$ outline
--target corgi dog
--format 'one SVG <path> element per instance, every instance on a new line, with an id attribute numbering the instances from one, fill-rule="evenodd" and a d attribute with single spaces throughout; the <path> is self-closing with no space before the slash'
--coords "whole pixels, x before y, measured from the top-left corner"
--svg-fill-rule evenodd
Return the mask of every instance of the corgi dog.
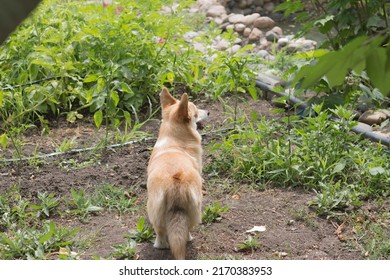
<path id="1" fill-rule="evenodd" d="M 162 249 L 169 247 L 175 259 L 185 259 L 187 241 L 192 240 L 190 230 L 201 222 L 202 214 L 201 210 L 202 202 L 202 157 L 201 136 L 197 130 L 197 123 L 207 118 L 208 112 L 197 108 L 193 103 L 188 101 L 188 96 L 185 92 L 179 100 L 175 99 L 165 87 L 160 94 L 160 100 L 162 111 L 162 121 L 159 132 L 158 138 L 153 149 L 148 165 L 147 190 L 148 195 L 147 206 L 148 216 L 156 234 L 154 247 Z"/>

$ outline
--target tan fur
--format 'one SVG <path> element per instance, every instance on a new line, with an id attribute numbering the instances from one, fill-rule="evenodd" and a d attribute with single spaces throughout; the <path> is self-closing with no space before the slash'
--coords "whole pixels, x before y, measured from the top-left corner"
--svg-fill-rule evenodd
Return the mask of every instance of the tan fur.
<path id="1" fill-rule="evenodd" d="M 163 121 L 160 128 L 159 135 L 149 161 L 147 182 L 148 196 L 147 208 L 149 219 L 156 233 L 156 240 L 154 246 L 158 248 L 169 248 L 176 259 L 185 259 L 187 241 L 191 238 L 190 229 L 201 222 L 202 184 L 201 172 L 202 168 L 202 159 L 201 137 L 196 128 L 196 122 L 200 119 L 200 115 L 205 116 L 206 111 L 198 110 L 194 104 L 188 101 L 188 95 L 184 93 L 179 101 L 171 96 L 165 87 L 160 94 Z"/>

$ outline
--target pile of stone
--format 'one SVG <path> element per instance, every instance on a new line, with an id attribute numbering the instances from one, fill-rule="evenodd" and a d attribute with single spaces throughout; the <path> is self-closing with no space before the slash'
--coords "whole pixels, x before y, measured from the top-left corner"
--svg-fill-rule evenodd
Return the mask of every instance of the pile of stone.
<path id="1" fill-rule="evenodd" d="M 209 0 L 198 0 L 197 6 L 192 11 L 204 13 L 209 21 L 214 21 L 222 30 L 226 31 L 231 30 L 239 35 L 241 39 L 239 43 L 232 46 L 226 46 L 224 41 L 221 48 L 217 46 L 217 48 L 222 50 L 226 49 L 236 51 L 242 46 L 246 44 L 252 44 L 255 46 L 254 50 L 262 57 L 266 59 L 273 59 L 271 52 L 274 49 L 285 49 L 289 52 L 308 51 L 315 49 L 317 44 L 315 41 L 302 38 L 294 39 L 292 35 L 284 35 L 282 30 L 271 17 L 262 15 L 258 12 L 252 12 L 252 10 L 259 11 L 265 11 L 270 12 L 274 9 L 276 1 L 268 1 L 264 0 L 260 1 L 250 0 L 243 1 Z M 233 1 L 237 7 L 244 7 L 243 13 L 229 13 L 229 7 Z M 234 7 L 233 10 L 238 11 Z"/>
<path id="2" fill-rule="evenodd" d="M 269 14 L 273 12 L 274 12 L 275 7 L 282 1 L 278 0 L 219 0 L 218 2 L 224 6 L 227 10 L 230 13 L 243 14 L 245 15 L 253 13 L 253 12 L 263 14 Z"/>

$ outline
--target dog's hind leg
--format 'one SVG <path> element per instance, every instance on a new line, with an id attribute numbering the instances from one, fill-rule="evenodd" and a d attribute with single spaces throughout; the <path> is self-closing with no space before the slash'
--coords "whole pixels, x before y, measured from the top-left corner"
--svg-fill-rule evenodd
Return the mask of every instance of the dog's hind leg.
<path id="1" fill-rule="evenodd" d="M 155 229 L 156 234 L 156 238 L 154 243 L 154 247 L 156 248 L 163 249 L 168 249 L 169 247 L 169 245 L 167 237 L 166 230 L 159 228 L 161 229 Z"/>

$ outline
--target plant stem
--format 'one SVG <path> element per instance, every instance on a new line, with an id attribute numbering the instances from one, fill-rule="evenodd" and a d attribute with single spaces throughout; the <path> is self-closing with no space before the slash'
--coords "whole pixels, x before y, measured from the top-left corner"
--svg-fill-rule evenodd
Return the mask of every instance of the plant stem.
<path id="1" fill-rule="evenodd" d="M 383 9 L 383 13 L 385 22 L 387 28 L 389 28 L 389 20 L 386 8 L 386 4 L 384 2 L 382 8 Z"/>

